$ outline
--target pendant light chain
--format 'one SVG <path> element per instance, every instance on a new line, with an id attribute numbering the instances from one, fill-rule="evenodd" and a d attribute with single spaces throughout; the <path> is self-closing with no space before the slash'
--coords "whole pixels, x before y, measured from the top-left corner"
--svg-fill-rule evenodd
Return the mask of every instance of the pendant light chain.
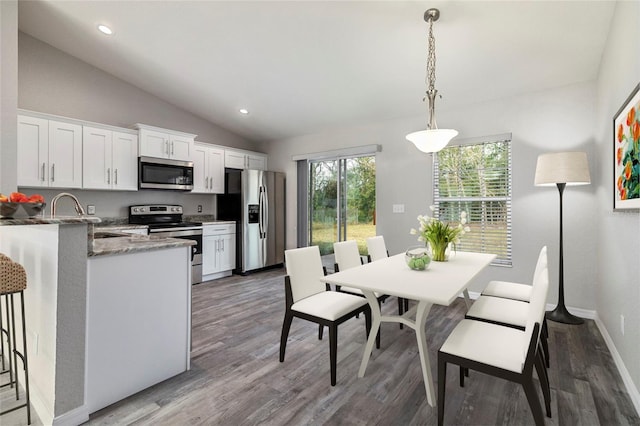
<path id="1" fill-rule="evenodd" d="M 427 72 L 427 84 L 429 93 L 435 91 L 435 70 L 436 66 L 435 45 L 435 38 L 433 34 L 433 19 L 429 19 L 428 49 Z"/>

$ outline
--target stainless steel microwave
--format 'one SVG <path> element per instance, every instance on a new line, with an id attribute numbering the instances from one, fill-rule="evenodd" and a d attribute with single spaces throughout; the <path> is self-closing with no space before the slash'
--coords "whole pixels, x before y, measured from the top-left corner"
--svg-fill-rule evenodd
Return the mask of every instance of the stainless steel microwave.
<path id="1" fill-rule="evenodd" d="M 193 162 L 149 157 L 139 157 L 139 189 L 161 189 L 166 190 L 189 191 L 193 190 Z"/>

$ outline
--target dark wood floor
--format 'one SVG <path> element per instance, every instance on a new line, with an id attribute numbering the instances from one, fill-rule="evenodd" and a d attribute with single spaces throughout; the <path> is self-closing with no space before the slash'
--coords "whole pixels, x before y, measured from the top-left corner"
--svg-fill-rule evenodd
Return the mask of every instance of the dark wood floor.
<path id="1" fill-rule="evenodd" d="M 95 425 L 212 425 L 285 425 L 436 425 L 436 410 L 427 405 L 415 336 L 410 329 L 399 330 L 395 324 L 382 324 L 382 348 L 374 351 L 364 378 L 358 379 L 357 374 L 365 340 L 364 318 L 349 321 L 339 327 L 337 386 L 330 387 L 328 339 L 317 340 L 317 326 L 294 318 L 284 363 L 278 363 L 279 339 L 284 310 L 283 269 L 254 274 L 247 277 L 236 276 L 198 285 L 193 288 L 193 349 L 191 370 L 91 415 L 88 424 Z M 604 342 L 594 322 L 588 320 L 582 327 L 549 323 L 551 357 L 552 419 L 547 419 L 547 425 L 639 425 L 640 421 Z M 445 424 L 494 425 L 527 425 L 533 422 L 524 394 L 517 385 L 472 372 L 465 388 L 458 388 L 456 369 L 448 369 Z M 434 306 L 427 322 L 427 334 L 433 374 L 436 378 L 436 352 L 450 331 L 463 316 L 464 304 L 461 298 L 450 307 Z M 394 298 L 383 305 L 383 311 L 394 311 L 398 308 Z"/>

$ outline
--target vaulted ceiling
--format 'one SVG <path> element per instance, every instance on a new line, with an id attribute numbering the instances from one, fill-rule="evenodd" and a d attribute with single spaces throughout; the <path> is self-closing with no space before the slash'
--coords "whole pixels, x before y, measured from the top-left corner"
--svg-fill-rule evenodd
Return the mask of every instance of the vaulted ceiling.
<path id="1" fill-rule="evenodd" d="M 422 16 L 429 7 L 439 7 L 442 16 L 434 25 L 437 60 L 436 87 L 442 96 L 437 105 L 438 110 L 582 82 L 596 79 L 615 4 L 611 1 L 284 1 L 47 1 L 35 0 L 19 2 L 19 26 L 20 30 L 190 112 L 253 141 L 274 140 L 342 126 L 426 114 L 426 108 L 422 100 L 426 86 L 427 26 Z M 115 33 L 107 37 L 96 30 L 98 23 L 110 26 Z M 238 114 L 239 107 L 249 109 L 249 115 Z"/>

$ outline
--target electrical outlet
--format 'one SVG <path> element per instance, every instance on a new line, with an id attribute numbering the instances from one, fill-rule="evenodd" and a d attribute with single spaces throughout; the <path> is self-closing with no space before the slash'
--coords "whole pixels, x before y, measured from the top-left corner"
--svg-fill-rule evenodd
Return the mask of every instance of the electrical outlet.
<path id="1" fill-rule="evenodd" d="M 197 212 L 200 213 L 202 212 L 202 205 L 198 205 L 197 208 Z"/>
<path id="2" fill-rule="evenodd" d="M 393 207 L 393 213 L 404 213 L 405 204 L 394 204 Z"/>
<path id="3" fill-rule="evenodd" d="M 96 212 L 95 205 L 87 205 L 87 214 L 91 215 L 95 215 Z"/>
<path id="4" fill-rule="evenodd" d="M 625 333 L 625 320 L 624 315 L 621 314 L 620 317 L 620 322 L 621 332 L 623 336 Z"/>

